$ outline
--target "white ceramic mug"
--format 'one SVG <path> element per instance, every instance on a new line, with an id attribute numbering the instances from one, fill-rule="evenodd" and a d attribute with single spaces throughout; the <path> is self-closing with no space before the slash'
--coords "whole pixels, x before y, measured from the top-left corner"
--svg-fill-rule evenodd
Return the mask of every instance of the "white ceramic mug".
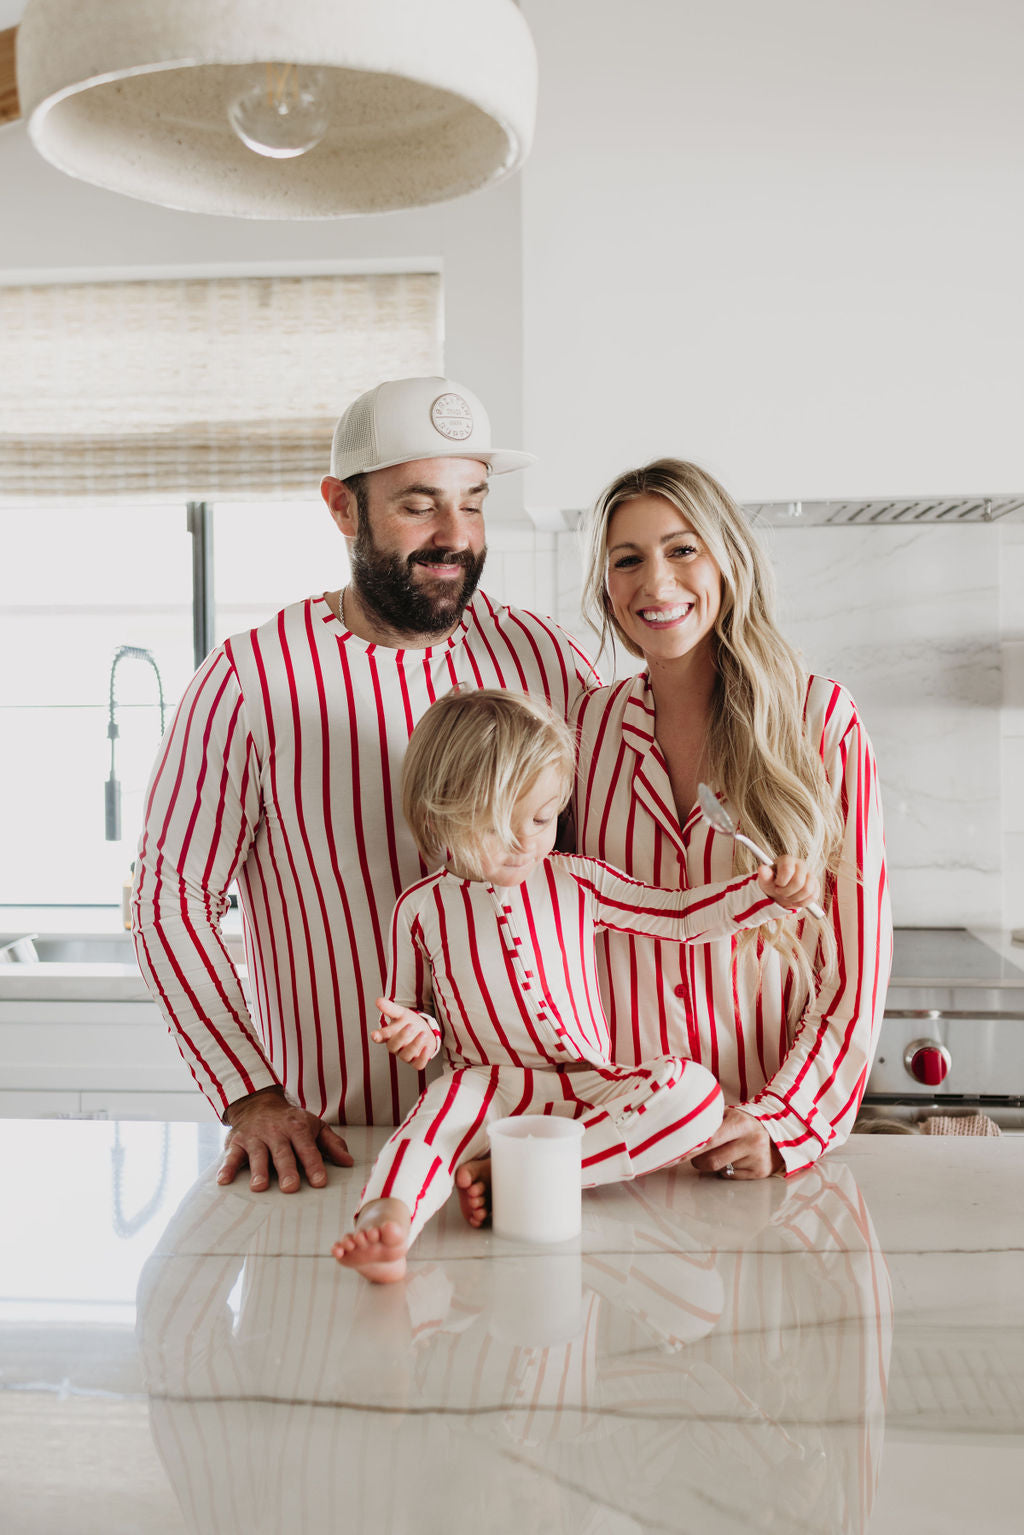
<path id="1" fill-rule="evenodd" d="M 491 1188 L 493 1229 L 499 1237 L 543 1243 L 566 1241 L 581 1234 L 581 1144 L 584 1128 L 580 1121 L 555 1116 L 523 1115 L 497 1120 L 488 1127 L 491 1146 Z"/>

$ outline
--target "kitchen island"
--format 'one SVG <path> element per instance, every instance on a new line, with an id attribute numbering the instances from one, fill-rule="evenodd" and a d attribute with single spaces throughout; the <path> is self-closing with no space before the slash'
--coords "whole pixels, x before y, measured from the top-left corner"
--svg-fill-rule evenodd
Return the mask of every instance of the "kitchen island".
<path id="1" fill-rule="evenodd" d="M 355 1170 L 331 1170 L 327 1189 L 289 1196 L 216 1186 L 217 1125 L 0 1120 L 5 1175 L 0 1204 L 0 1503 L 6 1535 L 114 1532 L 425 1535 L 646 1535 L 646 1531 L 747 1532 L 1014 1532 L 1020 1528 L 1024 1434 L 1024 1138 L 861 1136 L 795 1179 L 729 1183 L 678 1169 L 584 1196 L 584 1237 L 577 1246 L 532 1249 L 467 1229 L 450 1206 L 417 1243 L 405 1284 L 375 1289 L 333 1263 L 329 1245 L 349 1221 L 381 1131 L 350 1130 Z"/>

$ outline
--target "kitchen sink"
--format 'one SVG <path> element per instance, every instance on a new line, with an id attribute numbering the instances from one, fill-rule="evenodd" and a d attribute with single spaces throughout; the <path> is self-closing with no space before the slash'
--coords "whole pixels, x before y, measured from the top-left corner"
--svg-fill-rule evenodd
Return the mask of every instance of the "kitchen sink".
<path id="1" fill-rule="evenodd" d="M 7 947 L 7 963 L 22 965 L 36 963 L 105 964 L 136 964 L 130 933 L 107 934 L 41 935 L 0 939 L 0 948 Z"/>
<path id="2" fill-rule="evenodd" d="M 42 936 L 33 940 L 40 962 L 81 963 L 114 963 L 135 964 L 135 956 L 130 933 L 120 934 L 102 934 L 71 936 Z"/>
<path id="3" fill-rule="evenodd" d="M 29 970 L 37 963 L 56 963 L 80 966 L 99 965 L 124 965 L 136 970 L 136 960 L 131 935 L 127 932 L 72 934 L 21 934 L 0 932 L 0 973 Z M 236 965 L 244 965 L 244 952 L 241 932 L 230 930 L 222 935 L 229 954 Z"/>

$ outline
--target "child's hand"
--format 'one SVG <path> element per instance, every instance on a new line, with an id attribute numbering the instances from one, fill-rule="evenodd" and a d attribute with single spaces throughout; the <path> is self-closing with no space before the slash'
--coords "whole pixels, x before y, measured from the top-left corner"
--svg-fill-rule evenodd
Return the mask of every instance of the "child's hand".
<path id="1" fill-rule="evenodd" d="M 774 866 L 762 865 L 758 871 L 758 880 L 765 892 L 777 902 L 793 910 L 804 907 L 817 900 L 821 884 L 804 861 L 787 855 L 781 855 Z"/>
<path id="2" fill-rule="evenodd" d="M 417 1069 L 422 1069 L 439 1049 L 439 1041 L 420 1015 L 383 997 L 378 997 L 376 1005 L 386 1020 L 370 1035 L 376 1043 L 384 1042 L 390 1052 Z"/>

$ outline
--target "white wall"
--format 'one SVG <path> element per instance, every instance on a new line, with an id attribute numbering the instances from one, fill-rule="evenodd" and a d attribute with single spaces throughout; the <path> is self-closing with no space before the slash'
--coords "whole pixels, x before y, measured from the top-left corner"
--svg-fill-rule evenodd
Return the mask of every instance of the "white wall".
<path id="1" fill-rule="evenodd" d="M 1024 489 L 1022 342 L 1024 331 L 1024 92 L 1020 87 L 1024 10 L 1016 0 L 772 0 L 557 0 L 525 0 L 543 66 L 536 150 L 523 175 L 526 436 L 542 464 L 528 476 L 528 505 L 579 507 L 619 468 L 667 452 L 704 461 L 743 499 Z"/>

